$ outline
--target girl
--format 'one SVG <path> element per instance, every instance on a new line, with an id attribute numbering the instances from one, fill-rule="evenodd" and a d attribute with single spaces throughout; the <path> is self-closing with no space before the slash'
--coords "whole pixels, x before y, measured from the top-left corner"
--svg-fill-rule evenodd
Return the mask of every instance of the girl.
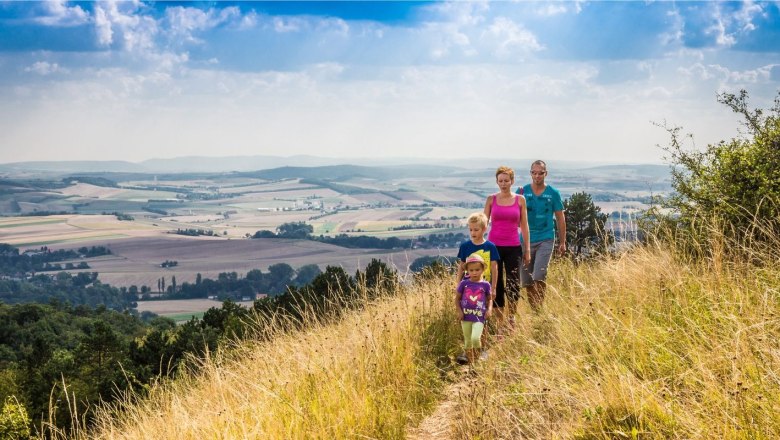
<path id="1" fill-rule="evenodd" d="M 473 254 L 465 260 L 465 268 L 467 277 L 462 280 L 457 287 L 456 304 L 458 311 L 464 338 L 465 351 L 469 364 L 473 365 L 481 349 L 481 338 L 486 318 L 489 318 L 492 312 L 491 287 L 490 283 L 484 280 L 482 276 L 486 266 L 482 257 L 477 254 Z"/>

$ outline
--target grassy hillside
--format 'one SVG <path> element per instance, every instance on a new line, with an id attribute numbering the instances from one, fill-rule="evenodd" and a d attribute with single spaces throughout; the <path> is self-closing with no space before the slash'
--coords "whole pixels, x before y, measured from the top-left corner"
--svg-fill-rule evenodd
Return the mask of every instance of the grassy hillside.
<path id="1" fill-rule="evenodd" d="M 780 437 L 780 307 L 780 273 L 776 245 L 753 255 L 753 264 L 727 260 L 716 243 L 708 258 L 697 260 L 662 246 L 638 248 L 613 258 L 576 266 L 560 261 L 553 267 L 545 310 L 535 315 L 523 304 L 517 330 L 491 349 L 490 358 L 478 366 L 476 375 L 463 375 L 447 361 L 459 348 L 459 326 L 453 310 L 450 279 L 431 279 L 331 325 L 319 325 L 303 333 L 277 334 L 271 341 L 243 344 L 196 365 L 185 379 L 155 388 L 150 399 L 133 404 L 121 414 L 104 411 L 96 429 L 69 435 L 83 439 L 322 438 L 401 438 L 444 401 L 456 409 L 453 416 L 436 422 L 454 438 L 568 438 L 591 439 L 634 438 L 698 438 L 755 439 Z M 454 381 L 467 384 L 459 394 L 443 392 Z"/>

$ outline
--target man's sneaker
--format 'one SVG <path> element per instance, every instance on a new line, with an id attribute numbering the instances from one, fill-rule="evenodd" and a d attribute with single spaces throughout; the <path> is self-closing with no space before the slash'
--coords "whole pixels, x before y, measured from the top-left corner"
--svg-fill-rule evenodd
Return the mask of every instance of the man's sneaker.
<path id="1" fill-rule="evenodd" d="M 488 352 L 485 350 L 483 350 L 480 355 L 479 358 L 481 361 L 486 361 L 488 358 Z"/>
<path id="2" fill-rule="evenodd" d="M 469 364 L 468 363 L 468 359 L 465 353 L 466 352 L 459 354 L 456 358 L 456 362 L 461 365 Z"/>

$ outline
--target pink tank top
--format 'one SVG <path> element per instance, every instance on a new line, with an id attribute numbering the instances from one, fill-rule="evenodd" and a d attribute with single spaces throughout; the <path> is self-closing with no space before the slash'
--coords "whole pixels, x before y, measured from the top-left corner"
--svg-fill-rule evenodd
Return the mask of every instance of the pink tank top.
<path id="1" fill-rule="evenodd" d="M 497 203 L 497 194 L 493 195 L 490 219 L 490 229 L 488 235 L 488 240 L 492 242 L 497 246 L 519 246 L 520 244 L 518 225 L 520 218 L 519 200 L 517 195 L 514 196 L 514 203 L 507 206 L 502 206 Z"/>

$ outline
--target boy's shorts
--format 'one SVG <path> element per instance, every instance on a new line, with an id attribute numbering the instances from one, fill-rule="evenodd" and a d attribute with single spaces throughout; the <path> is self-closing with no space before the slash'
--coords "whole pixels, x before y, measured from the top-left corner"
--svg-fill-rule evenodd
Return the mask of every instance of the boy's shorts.
<path id="1" fill-rule="evenodd" d="M 546 278 L 547 270 L 554 246 L 554 239 L 533 243 L 530 244 L 531 261 L 529 266 L 521 265 L 520 273 L 523 287 L 529 287 L 536 281 L 544 281 Z"/>

